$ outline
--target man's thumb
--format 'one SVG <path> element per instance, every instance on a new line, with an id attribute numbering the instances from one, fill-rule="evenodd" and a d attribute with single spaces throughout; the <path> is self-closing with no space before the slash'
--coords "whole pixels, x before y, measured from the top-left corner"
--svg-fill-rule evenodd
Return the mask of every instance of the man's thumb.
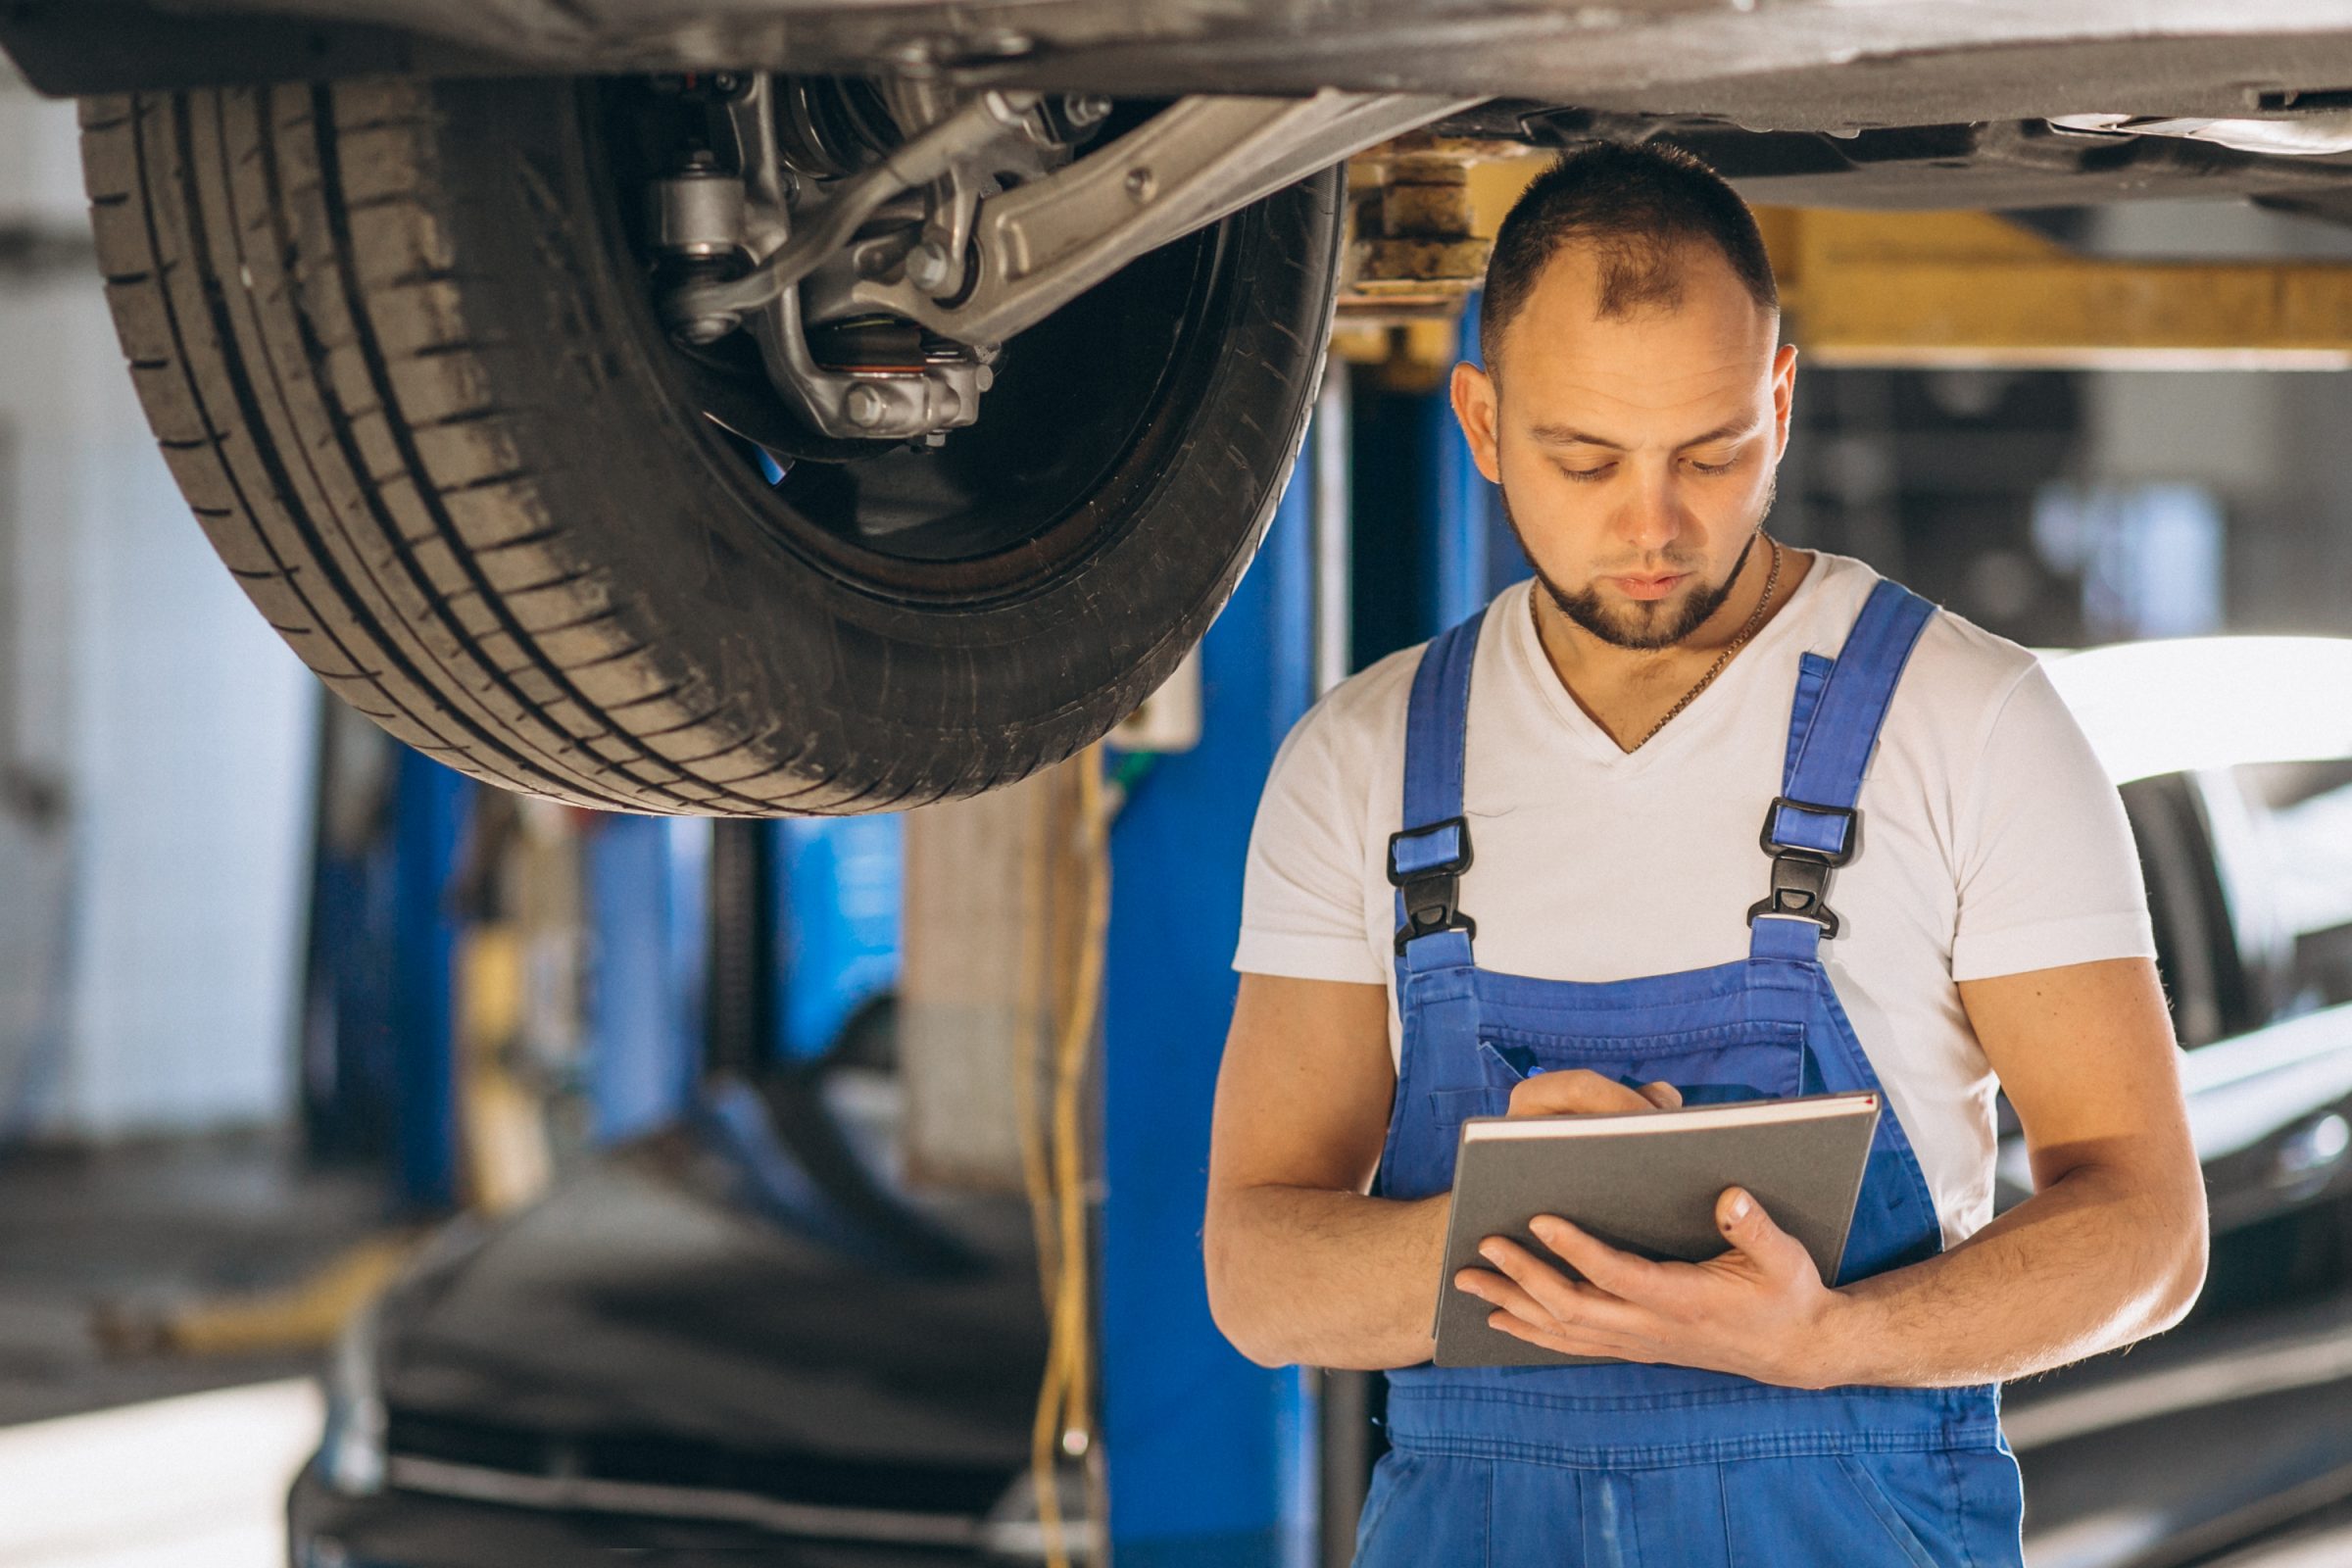
<path id="1" fill-rule="evenodd" d="M 1734 1247 L 1761 1262 L 1776 1263 L 1782 1259 L 1785 1250 L 1797 1247 L 1796 1243 L 1777 1226 L 1746 1191 L 1737 1187 L 1725 1189 L 1718 1199 L 1716 1217 L 1719 1228 Z"/>

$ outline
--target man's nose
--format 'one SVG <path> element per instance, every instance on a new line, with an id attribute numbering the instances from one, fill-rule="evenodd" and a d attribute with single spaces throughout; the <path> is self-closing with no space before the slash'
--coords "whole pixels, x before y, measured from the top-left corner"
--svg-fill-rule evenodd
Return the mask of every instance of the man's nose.
<path id="1" fill-rule="evenodd" d="M 1663 552 L 1678 541 L 1685 527 L 1685 514 L 1674 480 L 1669 473 L 1642 473 L 1633 494 L 1628 498 L 1618 519 L 1620 536 L 1628 547 L 1645 557 Z"/>

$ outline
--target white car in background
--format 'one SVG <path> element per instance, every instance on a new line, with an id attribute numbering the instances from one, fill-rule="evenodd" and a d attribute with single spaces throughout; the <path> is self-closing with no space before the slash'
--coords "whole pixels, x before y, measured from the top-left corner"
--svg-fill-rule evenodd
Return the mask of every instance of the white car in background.
<path id="1" fill-rule="evenodd" d="M 2164 1337 L 2005 1390 L 2005 1425 L 2027 1478 L 2029 1558 L 2038 1568 L 2176 1564 L 2352 1495 L 2352 639 L 2219 636 L 2145 642 L 2048 657 L 2048 670 L 2123 795 L 2148 882 L 2160 960 L 2182 1049 L 2180 1067 L 2193 1138 L 2206 1174 L 2214 1242 L 2207 1285 L 2193 1315 Z M 2032 1191 L 2025 1152 L 2005 1109 L 1998 1202 L 2005 1207 Z"/>

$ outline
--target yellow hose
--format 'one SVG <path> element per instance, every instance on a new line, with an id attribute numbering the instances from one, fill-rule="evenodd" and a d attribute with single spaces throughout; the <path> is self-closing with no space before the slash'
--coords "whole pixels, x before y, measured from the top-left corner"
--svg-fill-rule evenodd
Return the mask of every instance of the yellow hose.
<path id="1" fill-rule="evenodd" d="M 1024 1188 L 1028 1197 L 1043 1304 L 1050 1315 L 1054 1308 L 1058 1275 L 1058 1226 L 1050 1154 L 1046 1146 L 1046 1126 L 1037 1106 L 1041 1032 L 1046 1004 L 1043 994 L 1053 958 L 1046 921 L 1034 918 L 1021 921 L 1015 1004 L 1014 1115 L 1019 1139 Z M 1047 909 L 1049 857 L 1039 854 L 1023 857 L 1021 908 L 1034 912 Z M 1032 817 L 1051 809 L 1050 795 L 1030 802 Z"/>
<path id="2" fill-rule="evenodd" d="M 1032 1181 L 1032 1201 L 1049 1200 L 1057 1222 L 1052 1260 L 1040 1253 L 1052 1305 L 1048 1359 L 1032 1428 L 1032 1467 L 1045 1551 L 1049 1568 L 1070 1568 L 1057 1483 L 1057 1449 L 1083 1455 L 1093 1448 L 1092 1339 L 1088 1305 L 1087 1200 L 1081 1112 L 1087 1061 L 1100 1011 L 1108 911 L 1107 811 L 1098 751 L 1089 751 L 1078 761 L 1078 846 L 1085 876 L 1084 927 L 1070 994 L 1059 1017 L 1054 1062 L 1049 1190 L 1041 1195 Z M 1023 1119 L 1025 1176 L 1032 1169 L 1033 1122 Z"/>

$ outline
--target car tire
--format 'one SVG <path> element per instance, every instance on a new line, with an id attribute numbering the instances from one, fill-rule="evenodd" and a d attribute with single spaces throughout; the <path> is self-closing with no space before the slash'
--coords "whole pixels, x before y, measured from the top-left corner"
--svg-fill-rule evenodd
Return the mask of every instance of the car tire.
<path id="1" fill-rule="evenodd" d="M 692 385 L 701 371 L 662 333 L 610 139 L 612 84 L 568 79 L 425 81 L 402 78 L 84 99 L 82 145 L 100 262 L 123 349 L 166 460 L 217 550 L 266 618 L 335 693 L 407 743 L 487 783 L 584 806 L 643 812 L 759 816 L 894 808 L 985 791 L 1074 754 L 1141 703 L 1207 627 L 1257 546 L 1302 436 L 1327 342 L 1341 233 L 1341 171 L 1303 181 L 1151 256 L 1013 342 L 977 424 L 952 433 L 934 471 L 903 445 L 865 466 L 826 465 L 823 441 L 774 485 Z M 871 529 L 869 516 L 928 470 L 956 495 L 918 528 Z M 1077 324 L 1022 365 L 1025 345 L 1066 314 Z M 1101 453 L 1058 458 L 1080 427 Z"/>

